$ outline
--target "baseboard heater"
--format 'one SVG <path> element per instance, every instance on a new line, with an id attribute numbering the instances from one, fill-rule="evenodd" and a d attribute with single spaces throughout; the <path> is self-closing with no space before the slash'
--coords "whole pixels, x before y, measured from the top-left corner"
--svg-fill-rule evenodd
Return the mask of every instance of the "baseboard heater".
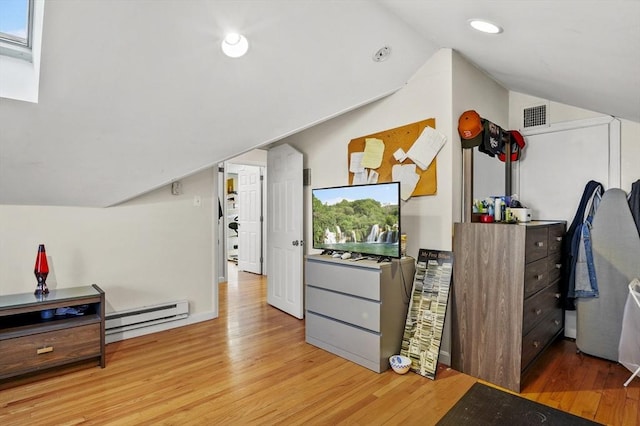
<path id="1" fill-rule="evenodd" d="M 157 324 L 182 319 L 188 317 L 189 309 L 187 301 L 172 302 L 111 313 L 106 315 L 105 322 L 105 332 L 107 335 L 130 330 L 146 327 Z"/>

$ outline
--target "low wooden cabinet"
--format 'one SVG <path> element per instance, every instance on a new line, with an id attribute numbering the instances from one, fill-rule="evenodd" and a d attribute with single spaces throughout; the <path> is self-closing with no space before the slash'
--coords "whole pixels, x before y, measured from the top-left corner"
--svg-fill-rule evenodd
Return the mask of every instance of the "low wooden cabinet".
<path id="1" fill-rule="evenodd" d="M 98 286 L 94 285 L 53 290 L 47 296 L 39 297 L 31 293 L 17 294 L 0 296 L 0 380 L 79 361 L 95 359 L 100 367 L 105 368 L 105 325 L 104 318 L 105 294 Z"/>
<path id="2" fill-rule="evenodd" d="M 452 307 L 452 368 L 519 393 L 523 375 L 544 350 L 563 332 L 563 312 L 560 300 L 561 245 L 565 229 L 565 222 L 536 221 L 523 224 L 456 223 L 454 227 L 454 271 Z"/>
<path id="3" fill-rule="evenodd" d="M 409 258 L 380 263 L 370 260 L 344 260 L 326 255 L 307 255 L 305 265 L 306 341 L 312 344 L 377 372 L 382 372 L 389 368 L 388 358 L 400 351 L 415 269 L 415 259 Z"/>

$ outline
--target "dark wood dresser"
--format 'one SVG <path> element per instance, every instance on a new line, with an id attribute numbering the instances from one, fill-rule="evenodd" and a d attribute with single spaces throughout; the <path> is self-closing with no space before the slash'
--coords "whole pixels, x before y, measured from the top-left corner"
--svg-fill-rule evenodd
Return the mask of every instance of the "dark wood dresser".
<path id="1" fill-rule="evenodd" d="M 566 222 L 535 221 L 521 224 L 479 223 L 456 223 L 454 227 L 454 275 L 452 295 L 452 368 L 516 392 L 520 392 L 524 373 L 553 341 L 564 332 L 563 311 L 560 301 L 561 248 Z"/>
<path id="2" fill-rule="evenodd" d="M 104 319 L 105 293 L 95 284 L 91 286 L 76 287 L 53 290 L 42 298 L 29 293 L 0 296 L 0 380 L 80 361 L 95 359 L 98 365 L 105 368 L 105 324 Z"/>

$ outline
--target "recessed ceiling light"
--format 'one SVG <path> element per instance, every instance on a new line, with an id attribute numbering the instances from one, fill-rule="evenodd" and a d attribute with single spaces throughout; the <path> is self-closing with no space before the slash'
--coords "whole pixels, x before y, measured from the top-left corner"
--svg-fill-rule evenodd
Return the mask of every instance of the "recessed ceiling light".
<path id="1" fill-rule="evenodd" d="M 499 26 L 486 20 L 478 19 L 470 19 L 468 22 L 471 27 L 479 31 L 486 33 L 493 34 L 497 34 L 502 32 L 504 30 Z"/>
<path id="2" fill-rule="evenodd" d="M 221 44 L 221 48 L 226 55 L 232 58 L 237 58 L 243 56 L 248 50 L 248 41 L 243 35 L 236 33 L 230 33 L 226 35 Z"/>

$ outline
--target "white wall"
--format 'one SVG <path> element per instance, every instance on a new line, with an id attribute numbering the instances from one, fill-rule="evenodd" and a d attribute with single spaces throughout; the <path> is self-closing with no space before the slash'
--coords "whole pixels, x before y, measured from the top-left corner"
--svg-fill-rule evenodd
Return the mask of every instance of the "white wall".
<path id="1" fill-rule="evenodd" d="M 217 316 L 216 295 L 212 289 L 213 229 L 212 203 L 213 171 L 209 169 L 182 180 L 182 195 L 172 196 L 169 187 L 162 188 L 115 207 L 105 208 L 86 208 L 39 206 L 0 206 L 0 295 L 32 291 L 36 288 L 33 268 L 38 244 L 45 243 L 51 271 L 47 282 L 50 289 L 69 287 L 96 283 L 106 292 L 106 311 L 111 312 L 164 302 L 185 299 L 189 301 L 191 313 L 212 317 Z M 202 197 L 202 207 L 194 207 L 195 195 Z"/>
<path id="2" fill-rule="evenodd" d="M 467 61 L 459 54 L 454 55 L 452 103 L 455 120 L 455 131 L 458 142 L 457 129 L 458 119 L 463 112 L 469 110 L 474 110 L 482 117 L 508 130 L 509 104 L 509 92 L 492 79 L 484 72 Z M 481 152 L 475 147 L 473 151 L 474 181 L 473 196 L 480 199 L 493 195 L 503 195 L 505 183 L 504 163 Z M 462 172 L 455 174 L 461 178 L 457 182 L 454 202 L 462 203 Z M 454 161 L 455 166 L 462 166 L 461 149 L 455 151 L 457 155 Z M 455 221 L 461 221 L 461 216 L 457 216 Z M 460 206 L 456 209 L 460 212 Z"/>
<path id="3" fill-rule="evenodd" d="M 523 108 L 545 103 L 549 104 L 548 111 L 549 124 L 553 124 L 563 122 L 598 117 L 602 117 L 602 114 L 579 108 L 563 104 L 558 103 L 516 92 L 510 92 L 509 101 L 509 122 L 512 129 L 516 129 L 521 127 L 521 120 Z M 628 192 L 631 188 L 631 184 L 640 178 L 640 168 L 638 165 L 640 162 L 640 123 L 624 119 L 620 119 L 621 123 L 621 189 Z"/>

